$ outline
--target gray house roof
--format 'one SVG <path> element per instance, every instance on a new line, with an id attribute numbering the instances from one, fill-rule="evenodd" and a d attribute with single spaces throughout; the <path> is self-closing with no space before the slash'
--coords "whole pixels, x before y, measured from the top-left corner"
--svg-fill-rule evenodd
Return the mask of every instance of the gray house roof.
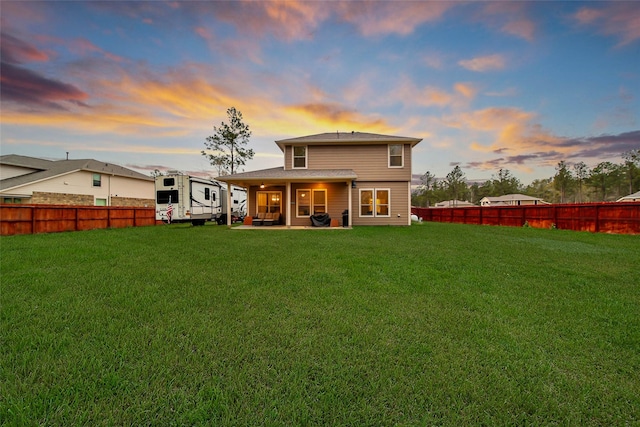
<path id="1" fill-rule="evenodd" d="M 91 159 L 59 160 L 56 161 L 17 155 L 4 155 L 0 157 L 0 165 L 5 165 L 16 166 L 33 169 L 35 170 L 27 174 L 5 179 L 0 181 L 0 190 L 6 190 L 41 181 L 73 172 L 82 171 L 112 175 L 137 179 L 148 181 L 153 181 L 153 178 L 118 165 L 98 161 Z"/>
<path id="2" fill-rule="evenodd" d="M 483 200 L 485 199 L 491 202 L 504 202 L 517 200 L 524 201 L 542 201 L 542 199 L 526 195 L 520 194 L 509 194 L 507 195 L 499 196 L 495 197 L 491 196 L 484 197 Z"/>
<path id="3" fill-rule="evenodd" d="M 640 191 L 639 191 L 623 197 L 617 200 L 618 202 L 627 201 L 640 200 Z"/>
<path id="4" fill-rule="evenodd" d="M 312 144 L 335 145 L 360 144 L 377 144 L 400 143 L 416 145 L 423 139 L 406 137 L 357 132 L 337 132 L 335 133 L 325 133 L 275 141 L 283 152 L 285 145 L 303 145 Z"/>

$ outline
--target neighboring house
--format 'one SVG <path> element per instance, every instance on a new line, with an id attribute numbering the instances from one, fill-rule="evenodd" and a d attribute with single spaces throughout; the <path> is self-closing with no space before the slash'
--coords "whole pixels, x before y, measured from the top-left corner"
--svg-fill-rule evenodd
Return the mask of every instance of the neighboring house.
<path id="1" fill-rule="evenodd" d="M 434 207 L 437 208 L 462 207 L 476 206 L 472 203 L 467 201 L 463 201 L 457 200 L 453 199 L 455 200 L 449 200 L 436 203 Z"/>
<path id="2" fill-rule="evenodd" d="M 634 193 L 623 197 L 617 200 L 617 202 L 636 202 L 640 201 L 640 191 Z"/>
<path id="3" fill-rule="evenodd" d="M 510 194 L 497 197 L 485 197 L 480 200 L 481 206 L 509 206 L 532 205 L 544 205 L 551 204 L 539 198 L 534 197 L 521 194 Z"/>
<path id="4" fill-rule="evenodd" d="M 281 213 L 281 224 L 289 226 L 310 225 L 310 215 L 328 213 L 330 217 L 345 226 L 360 225 L 411 225 L 410 215 L 412 147 L 419 143 L 422 139 L 355 132 L 347 133 L 335 132 L 275 141 L 284 155 L 284 167 L 220 176 L 218 180 L 246 188 L 248 192 L 247 211 L 250 216 L 263 212 Z M 345 209 L 349 212 L 347 225 L 341 223 Z"/>
<path id="5" fill-rule="evenodd" d="M 153 178 L 120 166 L 90 159 L 66 160 L 49 160 L 17 155 L 2 155 L 0 159 L 0 203 L 43 204 L 105 206 L 155 206 Z"/>

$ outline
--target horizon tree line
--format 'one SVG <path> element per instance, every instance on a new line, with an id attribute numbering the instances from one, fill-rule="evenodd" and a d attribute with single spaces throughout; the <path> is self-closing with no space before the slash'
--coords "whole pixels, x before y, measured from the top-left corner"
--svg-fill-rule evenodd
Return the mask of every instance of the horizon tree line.
<path id="1" fill-rule="evenodd" d="M 420 177 L 421 185 L 412 192 L 412 206 L 430 207 L 441 201 L 450 200 L 468 201 L 477 205 L 483 197 L 494 197 L 517 193 L 539 198 L 551 203 L 573 203 L 615 201 L 619 198 L 640 190 L 640 149 L 633 149 L 622 154 L 623 161 L 618 164 L 607 161 L 601 162 L 590 169 L 583 161 L 571 164 L 563 160 L 556 165 L 556 174 L 552 177 L 534 180 L 526 186 L 507 169 L 500 169 L 487 180 L 482 183 L 474 182 L 470 184 L 459 165 L 455 165 L 452 171 L 444 178 L 438 178 L 432 173 L 428 171 Z"/>

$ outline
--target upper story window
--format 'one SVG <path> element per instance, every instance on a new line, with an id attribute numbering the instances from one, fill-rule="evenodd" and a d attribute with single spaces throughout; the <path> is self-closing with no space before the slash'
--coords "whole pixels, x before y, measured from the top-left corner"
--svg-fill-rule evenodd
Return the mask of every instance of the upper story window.
<path id="1" fill-rule="evenodd" d="M 404 147 L 403 144 L 391 144 L 388 146 L 389 160 L 389 167 L 403 167 L 403 151 Z"/>
<path id="2" fill-rule="evenodd" d="M 93 187 L 101 187 L 101 174 L 97 174 L 95 172 L 92 176 L 92 183 Z"/>
<path id="3" fill-rule="evenodd" d="M 293 168 L 307 168 L 307 146 L 293 146 Z"/>

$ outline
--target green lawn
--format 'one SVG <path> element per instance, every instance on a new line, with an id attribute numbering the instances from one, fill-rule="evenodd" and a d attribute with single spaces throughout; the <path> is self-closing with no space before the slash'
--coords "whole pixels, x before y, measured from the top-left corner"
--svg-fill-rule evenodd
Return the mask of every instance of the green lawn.
<path id="1" fill-rule="evenodd" d="M 358 227 L 352 230 L 229 230 L 224 227 L 180 225 L 4 237 L 0 239 L 1 261 L 0 422 L 7 425 L 347 425 L 352 426 L 411 425 L 638 425 L 640 421 L 640 237 L 535 229 L 427 223 L 410 227 Z"/>

